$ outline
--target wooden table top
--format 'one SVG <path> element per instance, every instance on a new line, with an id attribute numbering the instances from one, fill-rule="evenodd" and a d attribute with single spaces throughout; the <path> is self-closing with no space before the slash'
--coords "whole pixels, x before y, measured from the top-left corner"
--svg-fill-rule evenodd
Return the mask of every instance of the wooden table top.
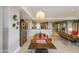
<path id="1" fill-rule="evenodd" d="M 29 49 L 47 49 L 52 48 L 56 48 L 51 42 L 49 42 L 51 43 L 47 42 L 43 44 L 37 43 L 32 43 L 31 41 L 31 45 L 30 43 Z"/>

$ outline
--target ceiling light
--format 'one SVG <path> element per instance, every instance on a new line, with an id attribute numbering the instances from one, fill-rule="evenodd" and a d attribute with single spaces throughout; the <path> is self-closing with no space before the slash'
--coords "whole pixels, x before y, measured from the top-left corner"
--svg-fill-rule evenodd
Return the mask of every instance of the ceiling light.
<path id="1" fill-rule="evenodd" d="M 38 11 L 36 15 L 36 19 L 39 20 L 43 20 L 45 17 L 45 13 L 42 11 Z"/>

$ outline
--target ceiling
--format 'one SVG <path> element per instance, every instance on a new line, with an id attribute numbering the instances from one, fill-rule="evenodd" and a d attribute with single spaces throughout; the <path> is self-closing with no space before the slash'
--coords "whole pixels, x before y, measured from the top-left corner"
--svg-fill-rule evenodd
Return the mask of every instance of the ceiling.
<path id="1" fill-rule="evenodd" d="M 26 11 L 31 18 L 31 19 L 35 19 L 36 15 L 37 12 L 41 10 L 42 11 L 45 13 L 45 19 L 47 20 L 58 21 L 56 19 L 60 20 L 64 20 L 69 19 L 67 20 L 71 19 L 69 20 L 74 19 L 78 19 L 79 15 L 79 6 L 23 6 L 22 8 Z"/>

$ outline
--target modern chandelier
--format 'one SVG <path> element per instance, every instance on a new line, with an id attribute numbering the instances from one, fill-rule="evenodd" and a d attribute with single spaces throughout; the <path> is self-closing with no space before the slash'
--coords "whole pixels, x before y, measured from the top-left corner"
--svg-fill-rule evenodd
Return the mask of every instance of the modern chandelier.
<path id="1" fill-rule="evenodd" d="M 45 13 L 42 11 L 38 11 L 36 15 L 36 19 L 39 20 L 43 20 L 45 17 Z"/>

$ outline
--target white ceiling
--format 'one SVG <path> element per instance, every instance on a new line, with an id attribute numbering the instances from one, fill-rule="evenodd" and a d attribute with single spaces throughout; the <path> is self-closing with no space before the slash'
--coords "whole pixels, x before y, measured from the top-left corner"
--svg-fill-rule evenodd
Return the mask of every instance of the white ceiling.
<path id="1" fill-rule="evenodd" d="M 27 11 L 27 12 L 31 18 L 31 19 L 35 19 L 36 13 L 41 10 L 45 13 L 46 17 L 45 15 L 45 19 L 50 19 L 48 20 L 52 19 L 55 19 L 54 21 L 56 21 L 56 19 L 77 19 L 76 18 L 78 19 L 79 15 L 79 6 L 23 6 L 24 10 Z"/>

